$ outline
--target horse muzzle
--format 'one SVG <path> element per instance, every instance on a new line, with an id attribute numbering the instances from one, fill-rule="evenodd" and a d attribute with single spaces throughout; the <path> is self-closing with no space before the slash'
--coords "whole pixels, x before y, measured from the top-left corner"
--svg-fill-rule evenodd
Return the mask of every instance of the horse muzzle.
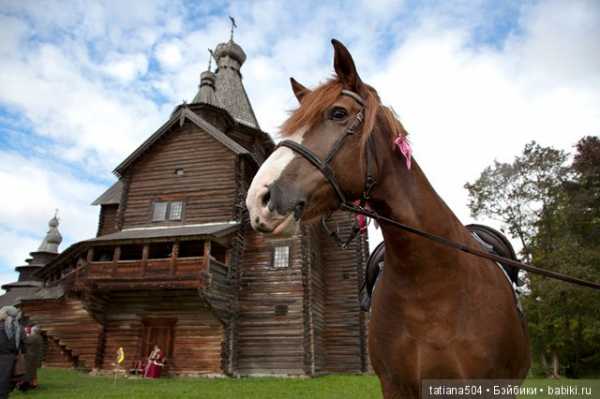
<path id="1" fill-rule="evenodd" d="M 278 184 L 274 183 L 268 186 L 264 186 L 253 194 L 249 193 L 246 203 L 249 213 L 252 228 L 263 233 L 277 235 L 283 235 L 293 233 L 299 220 L 302 216 L 306 202 L 304 196 L 296 190 L 290 187 L 283 187 Z"/>

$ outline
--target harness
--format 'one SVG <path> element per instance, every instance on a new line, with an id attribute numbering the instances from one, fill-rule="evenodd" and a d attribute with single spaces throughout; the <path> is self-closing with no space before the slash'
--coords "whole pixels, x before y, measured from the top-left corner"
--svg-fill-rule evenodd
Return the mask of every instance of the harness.
<path id="1" fill-rule="evenodd" d="M 303 145 L 291 140 L 283 140 L 274 148 L 286 147 L 300 155 L 320 171 L 334 191 L 339 201 L 339 209 L 374 219 L 380 222 L 385 222 L 401 229 L 463 252 L 534 273 L 571 283 L 596 289 L 600 289 L 600 284 L 584 280 L 559 273 L 524 264 L 512 259 L 490 253 L 458 243 L 443 237 L 426 232 L 404 224 L 390 218 L 380 215 L 376 212 L 367 208 L 366 204 L 369 199 L 373 188 L 377 182 L 373 169 L 373 142 L 370 134 L 365 150 L 366 154 L 365 183 L 363 191 L 357 204 L 349 202 L 340 187 L 330 166 L 333 160 L 348 138 L 356 133 L 357 129 L 364 121 L 365 100 L 358 94 L 345 89 L 340 93 L 353 99 L 362 107 L 350 122 L 341 137 L 337 139 L 323 161 L 312 151 Z M 361 230 L 355 222 L 351 235 L 346 240 L 342 240 L 337 231 L 331 231 L 327 225 L 327 220 L 331 218 L 332 212 L 321 220 L 321 224 L 324 229 L 342 248 L 346 248 Z"/>
<path id="2" fill-rule="evenodd" d="M 334 173 L 330 165 L 341 148 L 349 137 L 355 135 L 358 129 L 362 124 L 364 120 L 364 115 L 365 103 L 361 96 L 354 92 L 343 89 L 341 94 L 349 97 L 356 101 L 361 107 L 359 111 L 355 114 L 342 135 L 335 142 L 326 157 L 322 160 L 312 151 L 303 145 L 291 140 L 283 140 L 276 145 L 275 150 L 280 147 L 286 147 L 299 154 L 321 172 L 332 188 L 338 199 L 340 207 L 351 204 L 346 198 L 337 181 Z M 369 136 L 365 150 L 366 152 L 365 184 L 357 205 L 363 209 L 370 198 L 371 192 L 377 181 L 375 177 L 373 153 L 373 138 Z M 328 215 L 321 218 L 321 226 L 329 236 L 333 238 L 340 247 L 347 248 L 361 230 L 360 226 L 355 222 L 352 228 L 352 231 L 346 239 L 341 239 L 338 231 L 333 231 L 328 227 L 327 222 L 332 216 L 333 210 Z"/>

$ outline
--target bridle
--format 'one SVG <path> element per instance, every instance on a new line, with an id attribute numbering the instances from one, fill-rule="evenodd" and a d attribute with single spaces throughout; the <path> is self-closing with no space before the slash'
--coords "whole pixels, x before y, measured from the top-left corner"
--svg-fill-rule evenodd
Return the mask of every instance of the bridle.
<path id="1" fill-rule="evenodd" d="M 364 120 L 364 115 L 365 103 L 361 96 L 356 93 L 349 90 L 342 90 L 341 94 L 349 97 L 355 100 L 361 107 L 359 111 L 353 116 L 343 134 L 336 140 L 331 149 L 323 160 L 312 151 L 303 145 L 291 140 L 283 140 L 276 145 L 275 150 L 280 147 L 286 147 L 297 153 L 309 162 L 321 172 L 331 186 L 339 201 L 340 205 L 350 203 L 346 198 L 336 179 L 335 174 L 330 166 L 338 152 L 343 146 L 348 138 L 356 133 L 357 129 L 361 126 Z M 364 201 L 363 206 L 369 198 L 372 189 L 376 182 L 372 168 L 373 163 L 371 151 L 367 148 L 367 164 L 364 190 L 361 196 L 361 201 Z M 371 147 L 370 142 L 366 147 Z"/>
<path id="2" fill-rule="evenodd" d="M 344 89 L 341 94 L 349 97 L 356 101 L 361 107 L 359 111 L 353 116 L 343 134 L 336 140 L 331 149 L 323 160 L 312 151 L 303 145 L 291 140 L 283 140 L 274 148 L 286 147 L 300 155 L 320 171 L 332 188 L 338 199 L 340 208 L 344 208 L 355 205 L 348 201 L 343 191 L 340 187 L 336 179 L 335 174 L 330 166 L 338 152 L 343 146 L 348 138 L 356 134 L 357 130 L 362 124 L 364 120 L 365 101 L 360 95 L 352 91 Z M 364 209 L 370 197 L 371 193 L 376 183 L 374 168 L 374 164 L 373 145 L 371 136 L 369 136 L 365 150 L 366 154 L 365 182 L 364 187 L 357 205 Z M 321 226 L 326 233 L 335 240 L 338 245 L 343 248 L 347 248 L 350 244 L 358 235 L 362 231 L 357 221 L 354 222 L 351 232 L 346 239 L 342 239 L 338 231 L 332 231 L 329 227 L 327 223 L 331 218 L 334 211 L 330 211 L 328 215 L 321 218 Z"/>
<path id="3" fill-rule="evenodd" d="M 395 220 L 384 216 L 366 207 L 372 191 L 377 182 L 374 171 L 374 152 L 371 134 L 365 147 L 366 155 L 365 182 L 363 191 L 357 204 L 348 201 L 336 179 L 335 174 L 330 166 L 333 160 L 348 138 L 354 135 L 362 124 L 364 120 L 365 102 L 360 95 L 352 91 L 343 89 L 340 94 L 353 98 L 361 107 L 349 123 L 342 136 L 338 138 L 327 155 L 323 160 L 312 151 L 303 145 L 291 140 L 284 140 L 278 143 L 274 150 L 280 147 L 287 147 L 304 158 L 321 172 L 332 188 L 339 201 L 339 209 L 371 218 L 378 221 L 390 224 L 401 229 L 463 252 L 505 264 L 513 267 L 571 283 L 596 289 L 600 289 L 600 284 L 565 275 L 518 262 L 514 260 L 483 251 L 406 225 Z M 331 231 L 327 225 L 327 220 L 332 217 L 333 210 L 328 216 L 321 218 L 321 227 L 343 248 L 347 248 L 350 243 L 361 231 L 356 222 L 350 236 L 343 241 L 339 236 L 339 232 Z"/>

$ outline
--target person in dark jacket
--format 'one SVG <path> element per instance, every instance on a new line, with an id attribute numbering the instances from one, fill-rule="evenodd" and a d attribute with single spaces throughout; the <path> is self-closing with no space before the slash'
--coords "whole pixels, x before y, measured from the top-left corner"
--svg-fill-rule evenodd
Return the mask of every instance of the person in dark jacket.
<path id="1" fill-rule="evenodd" d="M 34 326 L 30 328 L 30 333 L 24 338 L 24 342 L 26 350 L 25 356 L 26 372 L 19 387 L 19 389 L 23 391 L 37 387 L 37 369 L 41 367 L 43 355 L 43 339 L 40 333 L 39 326 Z"/>
<path id="2" fill-rule="evenodd" d="M 11 390 L 15 387 L 12 380 L 13 374 L 13 370 L 17 355 L 22 349 L 22 331 L 20 323 L 20 318 L 21 314 L 19 310 L 12 306 L 5 306 L 0 309 L 0 399 L 6 399 Z"/>

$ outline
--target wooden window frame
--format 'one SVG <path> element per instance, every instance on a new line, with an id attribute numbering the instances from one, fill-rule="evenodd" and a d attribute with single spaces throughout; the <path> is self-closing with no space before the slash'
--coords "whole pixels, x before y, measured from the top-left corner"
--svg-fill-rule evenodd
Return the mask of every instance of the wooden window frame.
<path id="1" fill-rule="evenodd" d="M 150 214 L 150 218 L 152 223 L 177 222 L 182 222 L 184 221 L 186 206 L 186 201 L 183 199 L 169 200 L 165 200 L 157 199 L 152 201 Z M 155 219 L 154 217 L 156 205 L 161 203 L 166 204 L 166 208 L 164 214 L 164 219 Z M 171 218 L 171 211 L 173 203 L 181 203 L 181 210 L 179 216 L 176 220 Z"/>
<path id="2" fill-rule="evenodd" d="M 169 202 L 167 201 L 163 201 L 157 200 L 159 201 L 153 201 L 151 208 L 151 218 L 152 222 L 162 222 L 168 220 L 168 214 Z M 156 214 L 157 208 L 160 205 L 164 205 L 164 212 L 161 212 L 161 215 L 164 215 L 163 218 L 156 218 Z"/>
<path id="3" fill-rule="evenodd" d="M 290 269 L 292 262 L 292 243 L 289 241 L 282 241 L 280 242 L 276 242 L 272 243 L 271 248 L 272 253 L 271 254 L 271 269 L 282 270 Z M 286 246 L 288 249 L 288 254 L 287 265 L 284 267 L 276 266 L 276 256 L 277 248 L 281 248 Z"/>
<path id="4" fill-rule="evenodd" d="M 173 201 L 169 201 L 168 203 L 167 218 L 166 220 L 171 221 L 183 221 L 184 201 L 182 200 L 175 200 Z M 172 212 L 173 204 L 174 204 L 177 203 L 181 204 L 181 207 L 179 212 L 179 216 L 177 219 L 173 219 L 172 216 Z"/>

